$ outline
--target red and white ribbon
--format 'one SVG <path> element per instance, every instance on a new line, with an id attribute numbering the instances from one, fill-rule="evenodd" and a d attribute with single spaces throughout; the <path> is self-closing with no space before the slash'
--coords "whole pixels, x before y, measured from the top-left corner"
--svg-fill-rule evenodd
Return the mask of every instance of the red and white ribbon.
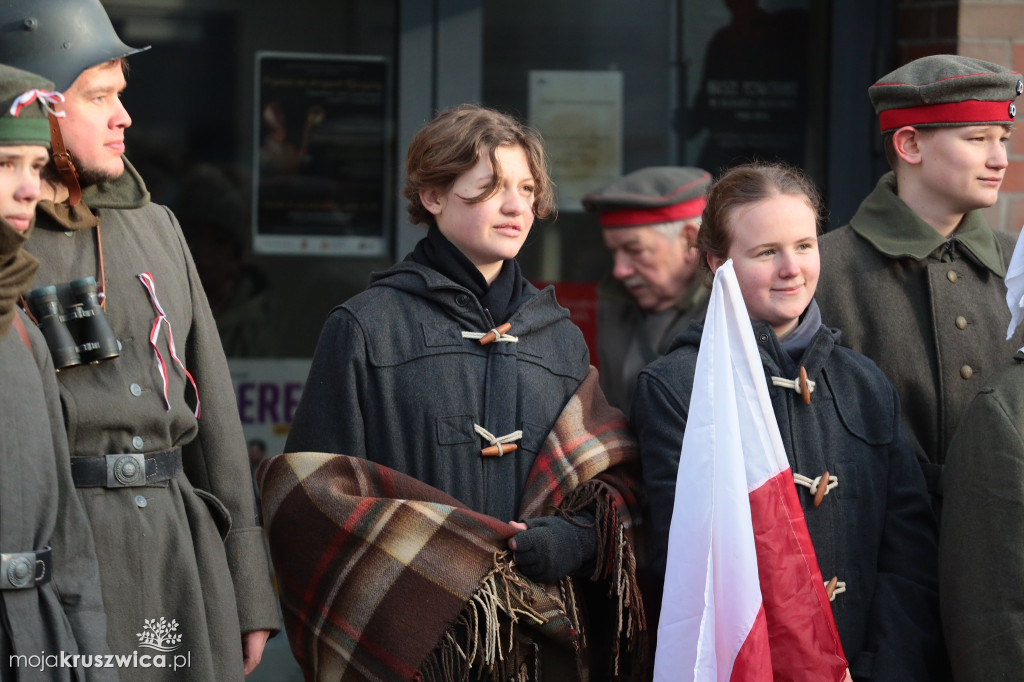
<path id="1" fill-rule="evenodd" d="M 23 108 L 38 99 L 44 108 L 51 114 L 59 118 L 65 117 L 65 112 L 58 112 L 53 109 L 53 105 L 57 104 L 61 104 L 65 102 L 65 98 L 62 93 L 36 89 L 25 92 L 16 98 L 12 103 L 10 110 L 10 114 L 17 118 Z"/>
<path id="2" fill-rule="evenodd" d="M 163 395 L 168 412 L 171 408 L 168 396 L 168 379 L 166 365 L 158 346 L 157 342 L 162 324 L 166 321 L 168 334 L 168 344 L 171 355 L 190 382 L 196 395 L 196 406 L 193 414 L 198 419 L 200 415 L 200 403 L 197 386 L 192 376 L 178 357 L 176 353 L 171 324 L 157 298 L 155 291 L 155 284 L 151 274 L 146 272 L 138 275 L 148 292 L 157 316 L 152 327 L 149 340 L 157 359 L 158 366 L 163 382 Z"/>

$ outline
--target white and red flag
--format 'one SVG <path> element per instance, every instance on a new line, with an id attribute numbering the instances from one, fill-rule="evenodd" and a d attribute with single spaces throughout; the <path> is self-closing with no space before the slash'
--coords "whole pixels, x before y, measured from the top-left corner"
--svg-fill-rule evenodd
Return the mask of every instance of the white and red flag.
<path id="1" fill-rule="evenodd" d="M 753 331 L 730 259 L 717 270 L 700 347 L 679 466 L 669 538 L 667 568 L 655 661 L 655 682 L 840 681 L 845 679 L 847 666 L 776 421 Z"/>

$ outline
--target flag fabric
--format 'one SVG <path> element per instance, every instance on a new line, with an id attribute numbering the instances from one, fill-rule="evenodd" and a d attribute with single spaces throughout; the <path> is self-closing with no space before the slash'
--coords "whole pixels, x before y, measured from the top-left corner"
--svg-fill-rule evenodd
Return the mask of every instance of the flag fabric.
<path id="1" fill-rule="evenodd" d="M 666 576 L 654 670 L 656 682 L 687 680 L 707 682 L 791 680 L 800 681 L 844 680 L 847 666 L 776 421 L 754 335 L 730 259 L 716 273 L 699 352 L 679 466 L 669 538 Z"/>

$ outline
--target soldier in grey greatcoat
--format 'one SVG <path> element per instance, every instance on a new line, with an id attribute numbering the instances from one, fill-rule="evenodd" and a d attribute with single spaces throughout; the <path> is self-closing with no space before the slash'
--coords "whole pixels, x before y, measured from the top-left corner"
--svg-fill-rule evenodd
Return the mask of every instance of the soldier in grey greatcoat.
<path id="1" fill-rule="evenodd" d="M 35 207 L 40 195 L 40 170 L 49 158 L 49 133 L 45 109 L 58 99 L 50 82 L 27 72 L 0 65 L 0 386 L 5 387 L 0 398 L 0 613 L 0 680 L 117 680 L 117 671 L 106 664 L 105 619 L 100 594 L 99 575 L 90 527 L 71 480 L 67 447 L 53 365 L 42 334 L 16 304 L 19 296 L 28 290 L 39 263 L 22 248 L 34 224 Z"/>
<path id="2" fill-rule="evenodd" d="M 638 373 L 649 363 L 665 354 L 673 340 L 695 319 L 703 319 L 710 291 L 698 276 L 696 240 L 710 174 L 702 169 L 686 167 L 650 167 L 633 172 L 584 197 L 582 202 L 586 210 L 599 213 L 604 240 L 614 259 L 613 269 L 598 288 L 597 340 L 601 386 L 610 403 L 628 413 Z"/>
<path id="3" fill-rule="evenodd" d="M 940 600 L 943 623 L 955 682 L 980 682 L 1019 679 L 1024 669 L 1024 588 L 1015 577 L 1024 573 L 1024 434 L 1024 348 L 1019 348 L 1012 358 L 1008 358 L 970 403 L 949 446 L 944 474 L 944 499 L 940 552 Z M 1024 239 L 1019 238 L 1005 279 L 1012 318 L 1005 335 L 1017 346 L 1022 343 L 1018 328 L 1024 313 L 1021 303 L 1024 292 Z M 991 335 L 1002 336 L 996 329 Z"/>
<path id="4" fill-rule="evenodd" d="M 93 363 L 61 359 L 58 382 L 70 449 L 72 475 L 93 530 L 108 624 L 107 641 L 113 655 L 165 655 L 167 660 L 184 660 L 178 668 L 136 667 L 130 673 L 131 680 L 240 680 L 258 664 L 268 635 L 280 625 L 252 492 L 244 442 L 227 366 L 207 300 L 177 221 L 166 208 L 152 204 L 143 181 L 124 157 L 124 130 L 132 123 L 119 98 L 125 86 L 124 57 L 138 51 L 122 44 L 98 0 L 26 0 L 6 3 L 0 11 L 0 60 L 23 64 L 51 77 L 66 98 L 53 139 L 55 155 L 74 163 L 57 166 L 45 179 L 36 228 L 27 247 L 41 263 L 33 286 L 54 285 L 65 310 L 74 302 L 75 281 L 95 278 L 94 305 L 105 309 L 117 356 Z M 79 345 L 107 340 L 102 334 L 86 336 L 79 328 Z"/>
<path id="5" fill-rule="evenodd" d="M 985 381 L 993 377 L 1014 348 L 997 335 L 1009 319 L 1003 302 L 1006 265 L 1013 238 L 988 226 L 980 210 L 994 204 L 1008 163 L 1006 146 L 1015 114 L 1014 100 L 1022 91 L 1021 75 L 995 64 L 967 57 L 940 55 L 918 59 L 890 73 L 868 89 L 879 118 L 887 156 L 894 171 L 883 176 L 847 225 L 821 238 L 822 275 L 817 296 L 824 324 L 842 329 L 844 343 L 874 360 L 896 386 L 925 476 L 938 509 L 942 466 L 953 432 L 967 404 Z"/>

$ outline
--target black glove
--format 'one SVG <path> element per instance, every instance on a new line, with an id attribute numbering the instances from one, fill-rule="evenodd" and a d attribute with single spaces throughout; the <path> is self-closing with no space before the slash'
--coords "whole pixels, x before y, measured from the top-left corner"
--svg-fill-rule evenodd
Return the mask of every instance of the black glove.
<path id="1" fill-rule="evenodd" d="M 514 535 L 516 546 L 514 560 L 521 573 L 536 582 L 553 583 L 589 565 L 592 570 L 597 548 L 597 534 L 593 515 L 582 514 L 573 518 L 580 526 L 561 517 L 553 516 L 530 519 L 524 522 L 529 528 Z"/>

